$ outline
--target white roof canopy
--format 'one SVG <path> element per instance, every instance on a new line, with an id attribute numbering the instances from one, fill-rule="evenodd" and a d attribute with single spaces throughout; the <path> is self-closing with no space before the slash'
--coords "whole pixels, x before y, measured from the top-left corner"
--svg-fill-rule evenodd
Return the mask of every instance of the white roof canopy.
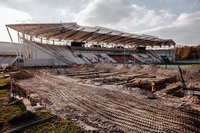
<path id="1" fill-rule="evenodd" d="M 115 44 L 134 45 L 155 46 L 168 46 L 175 45 L 174 41 L 170 39 L 161 39 L 157 37 L 148 35 L 140 35 L 128 33 L 108 28 L 101 27 L 95 26 L 97 27 L 82 26 L 78 25 L 75 23 L 55 23 L 47 24 L 49 23 L 45 24 L 15 24 L 5 25 L 8 27 L 17 31 L 31 36 L 42 37 L 48 39 L 69 40 L 80 42 L 102 43 L 107 44 Z"/>

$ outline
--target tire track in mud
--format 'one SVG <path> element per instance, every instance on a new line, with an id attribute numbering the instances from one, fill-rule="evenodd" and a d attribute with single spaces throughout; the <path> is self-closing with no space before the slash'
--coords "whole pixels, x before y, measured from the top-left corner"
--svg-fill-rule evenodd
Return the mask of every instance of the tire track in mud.
<path id="1" fill-rule="evenodd" d="M 52 98 L 55 102 L 59 102 L 64 102 L 73 103 L 75 108 L 78 106 L 81 111 L 91 112 L 94 114 L 94 118 L 100 116 L 105 118 L 108 122 L 118 126 L 121 129 L 127 132 L 165 132 L 169 131 L 178 132 L 186 132 L 187 130 L 192 131 L 199 132 L 199 129 L 192 125 L 194 120 L 200 122 L 199 118 L 195 118 L 195 116 L 191 116 L 187 113 L 179 110 L 168 107 L 163 106 L 158 104 L 160 107 L 152 103 L 147 100 L 143 100 L 135 98 L 129 98 L 128 94 L 123 94 L 110 91 L 106 91 L 105 89 L 97 90 L 100 88 L 89 88 L 86 86 L 74 83 L 66 82 L 65 80 L 57 79 L 56 78 L 46 74 L 42 74 L 38 72 L 38 74 L 34 77 L 42 81 L 42 85 L 49 87 L 49 93 L 58 97 L 58 99 Z M 99 125 L 98 129 L 99 128 L 107 128 L 103 125 Z M 113 96 L 108 98 L 107 94 Z M 89 124 L 93 124 L 91 120 Z M 185 120 L 190 121 L 185 123 Z"/>
<path id="2" fill-rule="evenodd" d="M 172 117 L 168 118 L 163 118 L 164 115 L 160 115 L 156 118 L 152 116 L 153 117 L 149 117 L 149 114 L 145 116 L 144 117 L 144 112 L 140 113 L 137 112 L 142 111 L 140 110 L 134 110 L 134 108 L 131 108 L 132 111 L 133 109 L 136 113 L 134 114 L 132 113 L 128 113 L 130 114 L 120 111 L 119 111 L 115 109 L 107 107 L 103 104 L 100 104 L 97 99 L 97 101 L 93 101 L 92 99 L 88 99 L 89 103 L 88 104 L 92 105 L 91 102 L 92 100 L 93 102 L 93 104 L 100 106 L 101 109 L 103 108 L 105 109 L 106 107 L 106 110 L 101 110 L 103 112 L 107 113 L 109 112 L 110 114 L 108 115 L 112 115 L 115 114 L 115 118 L 120 117 L 122 120 L 122 118 L 126 120 L 127 121 L 134 123 L 135 122 L 139 119 L 140 119 L 138 123 L 136 124 L 141 125 L 143 125 L 140 123 L 144 123 L 144 125 L 142 126 L 150 125 L 149 129 L 147 130 L 151 130 L 153 131 L 152 129 L 155 124 L 155 126 L 156 128 L 156 125 L 160 126 L 162 126 L 157 123 L 159 122 L 166 121 L 165 126 L 165 128 L 168 124 L 169 128 L 174 128 L 174 127 L 179 125 L 180 123 L 170 119 L 172 119 Z M 82 100 L 86 100 L 81 97 L 78 98 Z M 183 123 L 184 126 L 188 126 L 187 125 Z M 132 119 L 129 117 L 134 117 L 135 119 L 132 118 Z M 178 131 L 180 131 L 180 129 L 175 130 Z M 121 104 L 117 103 L 119 107 L 119 105 Z M 118 112 L 116 115 L 115 112 Z M 162 128 L 158 129 L 160 131 L 161 129 Z M 121 106 L 122 108 L 125 106 Z M 72 94 L 69 95 L 73 96 Z M 109 104 L 111 105 L 114 103 Z M 152 115 L 156 116 L 153 114 L 152 114 Z M 150 123 L 155 123 L 153 124 Z M 92 109 L 94 109 L 93 107 Z M 128 111 L 130 112 L 130 110 Z M 108 111 L 106 112 L 104 111 Z M 146 116 L 146 120 L 145 118 Z M 161 119 L 158 119 L 159 118 Z M 148 122 L 145 122 L 146 121 Z M 156 121 L 158 122 L 155 122 Z"/>

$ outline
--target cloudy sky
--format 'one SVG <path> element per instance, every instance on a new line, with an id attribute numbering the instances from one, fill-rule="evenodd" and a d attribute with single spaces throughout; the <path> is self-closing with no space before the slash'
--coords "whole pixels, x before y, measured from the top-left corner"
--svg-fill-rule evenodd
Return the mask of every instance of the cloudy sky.
<path id="1" fill-rule="evenodd" d="M 200 44 L 200 0 L 0 0 L 0 41 L 10 41 L 4 24 L 19 23 L 38 23 L 67 22 L 76 22 L 80 25 L 96 26 L 100 26 L 107 27 L 124 31 L 133 33 L 144 34 L 148 34 L 160 37 L 161 38 L 171 38 L 178 44 L 190 44 L 188 45 Z"/>

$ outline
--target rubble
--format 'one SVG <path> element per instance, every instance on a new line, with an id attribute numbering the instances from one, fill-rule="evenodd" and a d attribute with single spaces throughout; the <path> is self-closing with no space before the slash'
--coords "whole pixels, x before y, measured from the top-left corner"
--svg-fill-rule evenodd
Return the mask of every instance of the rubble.
<path id="1" fill-rule="evenodd" d="M 175 96 L 174 93 L 181 90 L 182 84 L 179 80 L 177 70 L 169 70 L 154 65 L 148 66 L 142 66 L 138 65 L 134 66 L 130 66 L 107 64 L 98 64 L 93 66 L 79 65 L 64 68 L 42 69 L 26 69 L 24 72 L 31 73 L 31 77 L 19 79 L 17 76 L 16 84 L 25 90 L 26 94 L 32 99 L 36 101 L 40 100 L 45 103 L 47 108 L 51 110 L 56 114 L 62 117 L 79 123 L 84 128 L 87 130 L 102 131 L 137 132 L 168 132 L 169 130 L 175 132 L 199 132 L 199 127 L 193 123 L 200 123 L 200 118 L 199 120 L 200 113 L 189 115 L 186 108 L 183 112 L 179 107 L 185 102 L 194 104 L 199 104 L 198 97 L 190 97 L 183 99 Z M 154 83 L 156 88 L 156 92 L 152 93 L 152 83 Z M 190 119 L 190 123 L 186 122 Z"/>
<path id="2" fill-rule="evenodd" d="M 192 103 L 196 104 L 200 103 L 200 100 L 198 96 L 186 96 L 182 98 L 182 100 L 188 103 Z"/>

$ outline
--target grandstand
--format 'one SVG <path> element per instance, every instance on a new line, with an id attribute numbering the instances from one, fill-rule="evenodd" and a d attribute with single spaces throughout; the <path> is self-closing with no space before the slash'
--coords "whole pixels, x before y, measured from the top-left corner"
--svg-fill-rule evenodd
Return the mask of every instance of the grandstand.
<path id="1" fill-rule="evenodd" d="M 75 23 L 56 23 L 52 24 L 12 24 L 6 25 L 12 43 L 0 42 L 0 63 L 3 68 L 10 66 L 19 66 L 20 69 L 9 71 L 9 69 L 1 70 L 4 79 L 9 74 L 11 87 L 8 91 L 9 95 L 15 98 L 19 97 L 26 107 L 26 111 L 36 112 L 39 107 L 41 109 L 46 108 L 54 115 L 69 120 L 81 127 L 82 132 L 125 132 L 129 133 L 136 132 L 164 132 L 162 133 L 175 132 L 187 133 L 190 132 L 200 132 L 200 111 L 199 100 L 200 90 L 200 70 L 198 66 L 178 66 L 178 68 L 174 65 L 167 67 L 167 63 L 175 63 L 175 42 L 170 39 L 161 39 L 157 37 L 148 35 L 138 35 L 101 27 L 97 27 L 81 26 Z M 33 125 L 27 124 L 10 130 L 5 132 L 11 132 L 26 127 L 30 129 L 41 127 L 34 122 Z M 18 43 L 14 43 L 10 29 L 15 30 L 18 36 Z M 40 119 L 38 124 L 46 125 L 40 121 L 48 121 L 51 116 L 47 119 Z M 3 107 L 8 105 L 13 105 L 13 100 L 12 103 L 2 103 Z M 52 119 L 51 124 L 55 123 Z"/>
<path id="2" fill-rule="evenodd" d="M 170 39 L 161 39 L 157 37 L 146 35 L 140 35 L 128 33 L 98 26 L 94 27 L 85 26 L 81 26 L 75 23 L 55 23 L 51 24 L 12 24 L 6 25 L 9 34 L 12 41 L 12 37 L 8 29 L 12 29 L 18 32 L 18 44 L 13 43 L 15 50 L 15 55 L 18 60 L 14 59 L 10 61 L 9 65 L 13 65 L 16 60 L 15 65 L 24 66 L 66 66 L 72 64 L 82 64 L 105 63 L 142 64 L 147 64 L 169 62 L 173 62 L 175 54 L 174 53 L 175 42 Z M 150 46 L 150 49 L 146 48 Z"/>

